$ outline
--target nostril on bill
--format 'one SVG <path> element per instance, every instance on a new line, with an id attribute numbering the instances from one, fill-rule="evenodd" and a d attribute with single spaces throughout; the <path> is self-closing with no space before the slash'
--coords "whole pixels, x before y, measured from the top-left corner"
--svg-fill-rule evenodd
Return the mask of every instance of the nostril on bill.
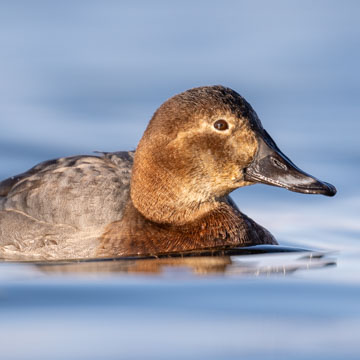
<path id="1" fill-rule="evenodd" d="M 288 169 L 286 165 L 277 159 L 271 156 L 270 159 L 271 163 L 276 167 L 283 170 L 287 170 Z"/>

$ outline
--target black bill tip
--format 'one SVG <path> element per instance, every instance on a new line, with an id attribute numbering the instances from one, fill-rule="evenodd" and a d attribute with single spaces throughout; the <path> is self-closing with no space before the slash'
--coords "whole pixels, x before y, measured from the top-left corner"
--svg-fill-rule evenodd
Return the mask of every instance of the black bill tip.
<path id="1" fill-rule="evenodd" d="M 328 196 L 334 196 L 337 192 L 337 190 L 335 186 L 331 184 L 328 183 L 324 183 L 327 185 L 328 189 L 327 193 L 323 194 L 325 195 Z"/>
<path id="2" fill-rule="evenodd" d="M 313 184 L 309 184 L 308 186 L 303 188 L 299 187 L 299 192 L 307 193 L 312 194 L 320 194 L 331 197 L 335 195 L 337 192 L 336 188 L 332 184 L 314 179 L 314 183 Z M 295 186 L 293 191 L 297 191 Z"/>

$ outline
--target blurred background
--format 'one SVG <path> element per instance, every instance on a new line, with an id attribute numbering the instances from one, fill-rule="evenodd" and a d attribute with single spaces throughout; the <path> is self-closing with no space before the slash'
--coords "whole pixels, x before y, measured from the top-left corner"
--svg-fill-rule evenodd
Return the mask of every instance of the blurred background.
<path id="1" fill-rule="evenodd" d="M 258 185 L 235 191 L 233 196 L 241 210 L 271 231 L 282 244 L 338 251 L 337 267 L 320 270 L 299 277 L 325 284 L 330 282 L 359 284 L 360 240 L 359 142 L 360 122 L 360 46 L 360 1 L 305 0 L 299 1 L 278 0 L 232 1 L 88 1 L 4 1 L 0 2 L 0 177 L 4 178 L 21 172 L 46 159 L 76 154 L 86 154 L 96 150 L 110 151 L 134 149 L 154 111 L 164 101 L 175 94 L 196 86 L 220 84 L 233 88 L 250 102 L 258 114 L 264 126 L 280 147 L 301 169 L 337 186 L 338 192 L 335 198 L 302 195 L 263 185 Z M 308 345 L 321 331 L 317 326 L 302 329 L 307 334 Z M 277 301 L 284 305 L 291 291 L 281 287 Z M 350 358 L 358 354 L 355 345 L 348 339 L 346 354 Z M 278 328 L 270 320 L 268 331 L 274 327 L 280 336 L 286 336 L 292 328 Z M 268 294 L 257 288 L 248 299 L 249 303 Z M 324 336 L 322 350 L 335 339 L 343 340 L 340 329 L 334 339 Z M 329 297 L 330 291 L 318 294 L 318 306 Z M 343 308 L 354 293 L 334 307 Z M 324 358 L 336 358 L 336 352 L 329 352 Z M 273 317 L 270 306 L 263 316 Z M 190 330 L 184 325 L 183 340 Z M 302 283 L 305 292 L 313 290 Z M 279 358 L 282 348 L 274 353 Z M 314 343 L 311 351 L 319 350 Z M 313 314 L 308 313 L 310 323 Z M 302 313 L 294 311 L 295 317 Z"/>

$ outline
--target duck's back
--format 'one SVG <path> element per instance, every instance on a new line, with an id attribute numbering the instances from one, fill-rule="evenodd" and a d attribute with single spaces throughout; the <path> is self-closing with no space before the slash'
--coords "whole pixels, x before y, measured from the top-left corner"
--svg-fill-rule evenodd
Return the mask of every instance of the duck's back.
<path id="1" fill-rule="evenodd" d="M 129 197 L 130 178 L 134 152 L 117 152 L 115 153 L 104 153 L 99 156 L 76 156 L 52 160 L 41 163 L 24 173 L 10 178 L 0 182 L 0 245 L 13 245 L 17 243 L 26 246 L 23 237 L 28 238 L 29 242 L 36 242 L 38 246 L 47 239 L 57 242 L 66 237 L 70 238 L 78 232 L 88 233 L 91 238 L 92 229 L 100 230 L 110 222 L 121 219 L 124 207 Z"/>

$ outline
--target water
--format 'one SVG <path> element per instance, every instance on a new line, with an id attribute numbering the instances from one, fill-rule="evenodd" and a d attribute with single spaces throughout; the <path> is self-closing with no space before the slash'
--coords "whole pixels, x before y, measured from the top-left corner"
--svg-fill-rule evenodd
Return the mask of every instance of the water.
<path id="1" fill-rule="evenodd" d="M 0 177 L 4 178 L 22 171 L 45 159 L 100 150 L 109 151 L 134 149 L 151 115 L 166 98 L 194 86 L 220 84 L 232 87 L 246 97 L 258 113 L 265 127 L 280 147 L 300 168 L 337 186 L 338 192 L 335 198 L 302 195 L 262 185 L 237 190 L 232 195 L 240 209 L 272 232 L 283 246 L 292 246 L 315 251 L 271 254 L 234 255 L 217 258 L 203 258 L 51 265 L 1 263 L 0 269 L 0 354 L 3 359 L 153 359 L 239 359 L 300 359 L 311 358 L 324 359 L 359 359 L 360 241 L 359 141 L 360 91 L 359 2 L 311 1 L 229 1 L 225 3 L 208 1 L 168 3 L 164 1 L 101 2 L 89 1 L 49 2 L 31 1 L 3 1 L 0 6 L 1 83 L 0 88 Z"/>

